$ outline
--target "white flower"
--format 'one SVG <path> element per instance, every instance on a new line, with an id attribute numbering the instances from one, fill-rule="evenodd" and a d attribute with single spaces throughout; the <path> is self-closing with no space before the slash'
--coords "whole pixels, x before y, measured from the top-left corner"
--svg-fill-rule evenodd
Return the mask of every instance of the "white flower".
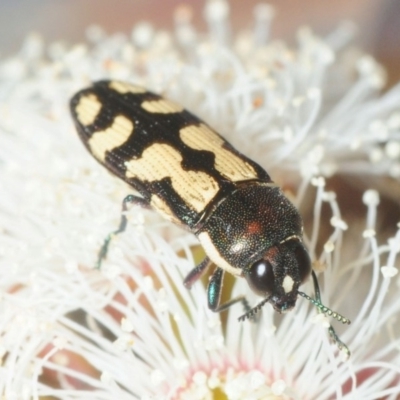
<path id="1" fill-rule="evenodd" d="M 296 49 L 281 42 L 267 40 L 272 9 L 260 5 L 254 30 L 230 35 L 229 4 L 220 0 L 207 3 L 205 14 L 210 32 L 203 36 L 192 27 L 189 8 L 177 10 L 175 34 L 158 31 L 148 24 L 138 24 L 129 39 L 123 35 L 107 36 L 98 26 L 88 29 L 88 43 L 67 47 L 55 42 L 46 48 L 38 36 L 29 36 L 18 55 L 0 62 L 0 267 L 1 271 L 0 334 L 0 392 L 5 399 L 36 399 L 51 396 L 62 399 L 255 399 L 396 399 L 400 394 L 400 366 L 398 253 L 400 249 L 400 229 L 394 217 L 388 226 L 378 224 L 380 196 L 390 194 L 400 175 L 400 86 L 379 96 L 385 75 L 371 57 L 349 51 L 342 39 L 349 33 L 344 26 L 324 40 L 301 28 Z M 350 327 L 332 321 L 353 355 L 344 362 L 335 345 L 329 342 L 324 320 L 306 300 L 299 298 L 295 310 L 281 317 L 268 305 L 263 307 L 260 322 L 237 322 L 241 309 L 237 305 L 224 314 L 214 314 L 207 309 L 205 287 L 199 282 L 188 292 L 181 282 L 200 256 L 197 239 L 151 213 L 136 208 L 130 209 L 128 230 L 113 240 L 107 260 L 100 271 L 93 269 L 98 250 L 106 234 L 117 226 L 120 201 L 130 190 L 93 161 L 76 136 L 67 107 L 69 97 L 93 79 L 116 78 L 138 83 L 176 100 L 206 120 L 237 147 L 265 167 L 277 183 L 283 186 L 304 215 L 306 240 L 321 282 L 324 303 L 352 320 Z M 328 187 L 341 174 L 347 174 L 349 187 L 366 191 L 345 223 L 340 210 L 346 212 L 345 194 L 338 188 L 339 199 Z M 236 279 L 231 295 L 247 293 L 252 301 L 257 301 L 242 280 Z M 306 294 L 314 295 L 309 282 L 302 289 Z M 373 183 L 382 193 L 369 188 Z"/>

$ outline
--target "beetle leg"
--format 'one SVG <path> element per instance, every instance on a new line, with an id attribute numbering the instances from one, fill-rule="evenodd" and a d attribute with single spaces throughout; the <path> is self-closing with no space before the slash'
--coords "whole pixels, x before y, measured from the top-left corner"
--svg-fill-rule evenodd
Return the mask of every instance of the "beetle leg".
<path id="1" fill-rule="evenodd" d="M 221 290 L 222 291 L 224 270 L 218 267 L 212 275 L 209 282 L 207 291 L 208 305 L 209 309 L 215 312 L 220 312 L 225 310 L 234 304 L 241 302 L 247 312 L 249 308 L 250 308 L 247 301 L 244 296 L 239 296 L 227 302 L 220 304 Z"/>
<path id="2" fill-rule="evenodd" d="M 212 263 L 208 257 L 206 256 L 196 267 L 191 270 L 184 280 L 184 286 L 188 289 L 190 289 L 193 284 L 206 272 Z"/>
<path id="3" fill-rule="evenodd" d="M 99 251 L 96 266 L 97 269 L 100 269 L 102 262 L 107 256 L 109 245 L 114 236 L 121 233 L 125 231 L 127 224 L 127 218 L 125 214 L 124 214 L 127 210 L 128 204 L 132 204 L 145 208 L 149 209 L 150 207 L 149 203 L 143 198 L 133 195 L 127 195 L 124 199 L 122 203 L 122 208 L 121 217 L 118 229 L 108 234 L 104 241 L 102 246 Z"/>

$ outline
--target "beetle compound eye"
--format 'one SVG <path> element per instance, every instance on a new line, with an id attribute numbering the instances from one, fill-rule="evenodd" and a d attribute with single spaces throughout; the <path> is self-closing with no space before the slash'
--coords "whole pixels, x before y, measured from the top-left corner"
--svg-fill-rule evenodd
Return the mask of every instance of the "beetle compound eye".
<path id="1" fill-rule="evenodd" d="M 300 243 L 294 251 L 295 259 L 296 259 L 299 273 L 300 280 L 302 283 L 307 279 L 311 272 L 311 261 L 308 253 L 304 247 Z"/>
<path id="2" fill-rule="evenodd" d="M 245 275 L 247 281 L 252 290 L 260 295 L 265 296 L 273 291 L 274 283 L 274 278 L 272 265 L 266 260 L 263 259 L 258 261 L 253 264 Z"/>

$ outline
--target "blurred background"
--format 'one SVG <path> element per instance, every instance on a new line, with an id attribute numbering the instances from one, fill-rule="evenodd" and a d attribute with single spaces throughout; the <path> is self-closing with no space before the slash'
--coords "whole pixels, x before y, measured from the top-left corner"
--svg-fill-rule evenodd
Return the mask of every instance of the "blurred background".
<path id="1" fill-rule="evenodd" d="M 194 24 L 200 28 L 205 28 L 203 17 L 204 0 L 39 0 L 0 0 L 0 57 L 2 58 L 18 50 L 26 34 L 33 31 L 41 33 L 47 41 L 61 40 L 73 43 L 84 40 L 84 33 L 87 26 L 94 23 L 101 25 L 108 33 L 123 32 L 129 34 L 133 25 L 139 21 L 148 20 L 157 28 L 169 29 L 173 28 L 173 9 L 182 4 L 189 4 L 194 10 Z M 400 0 L 394 0 L 278 0 L 267 2 L 276 8 L 276 16 L 273 26 L 272 37 L 284 38 L 290 41 L 294 39 L 294 34 L 299 26 L 310 25 L 316 33 L 323 35 L 333 30 L 341 21 L 348 20 L 354 21 L 358 27 L 355 43 L 373 54 L 388 69 L 389 85 L 400 80 Z M 232 24 L 236 28 L 243 28 L 251 26 L 254 6 L 260 2 L 259 0 L 230 0 Z"/>

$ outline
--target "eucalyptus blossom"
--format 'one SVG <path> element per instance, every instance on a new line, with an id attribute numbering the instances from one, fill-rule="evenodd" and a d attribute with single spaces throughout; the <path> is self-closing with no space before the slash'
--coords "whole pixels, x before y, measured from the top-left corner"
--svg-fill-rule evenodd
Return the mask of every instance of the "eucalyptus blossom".
<path id="1" fill-rule="evenodd" d="M 320 399 L 396 399 L 400 395 L 399 276 L 400 228 L 396 219 L 382 226 L 378 220 L 386 211 L 378 206 L 382 198 L 395 194 L 400 174 L 400 85 L 382 94 L 385 72 L 371 56 L 350 48 L 352 28 L 345 24 L 323 39 L 307 28 L 299 28 L 294 47 L 268 36 L 274 10 L 264 3 L 257 6 L 252 29 L 237 32 L 230 24 L 228 1 L 218 0 L 205 2 L 206 33 L 194 29 L 190 7 L 176 9 L 174 32 L 160 31 L 149 22 L 136 23 L 131 34 L 106 34 L 99 25 L 88 28 L 86 42 L 73 45 L 46 43 L 36 33 L 28 36 L 17 54 L 0 60 L 0 357 L 0 392 L 5 399 L 37 399 L 52 396 L 62 399 Z M 118 225 L 121 200 L 131 190 L 100 167 L 85 151 L 74 130 L 67 104 L 74 92 L 99 79 L 116 79 L 129 81 L 171 98 L 198 115 L 247 155 L 264 167 L 304 215 L 306 243 L 319 277 L 324 304 L 353 320 L 346 327 L 320 313 L 307 301 L 299 297 L 295 309 L 281 317 L 265 304 L 256 321 L 237 322 L 242 311 L 238 305 L 219 315 L 207 309 L 205 285 L 198 281 L 189 292 L 181 282 L 202 255 L 196 238 L 155 214 L 135 207 L 129 210 L 127 231 L 112 240 L 107 259 L 100 270 L 94 268 L 98 251 L 106 235 Z M 335 179 L 357 190 L 358 212 L 344 220 L 341 186 L 331 184 Z M 327 334 L 331 322 L 353 354 L 346 360 Z M 257 301 L 241 278 L 233 280 L 232 296 L 245 294 L 254 305 Z M 313 297 L 313 285 L 308 281 L 301 290 Z"/>

